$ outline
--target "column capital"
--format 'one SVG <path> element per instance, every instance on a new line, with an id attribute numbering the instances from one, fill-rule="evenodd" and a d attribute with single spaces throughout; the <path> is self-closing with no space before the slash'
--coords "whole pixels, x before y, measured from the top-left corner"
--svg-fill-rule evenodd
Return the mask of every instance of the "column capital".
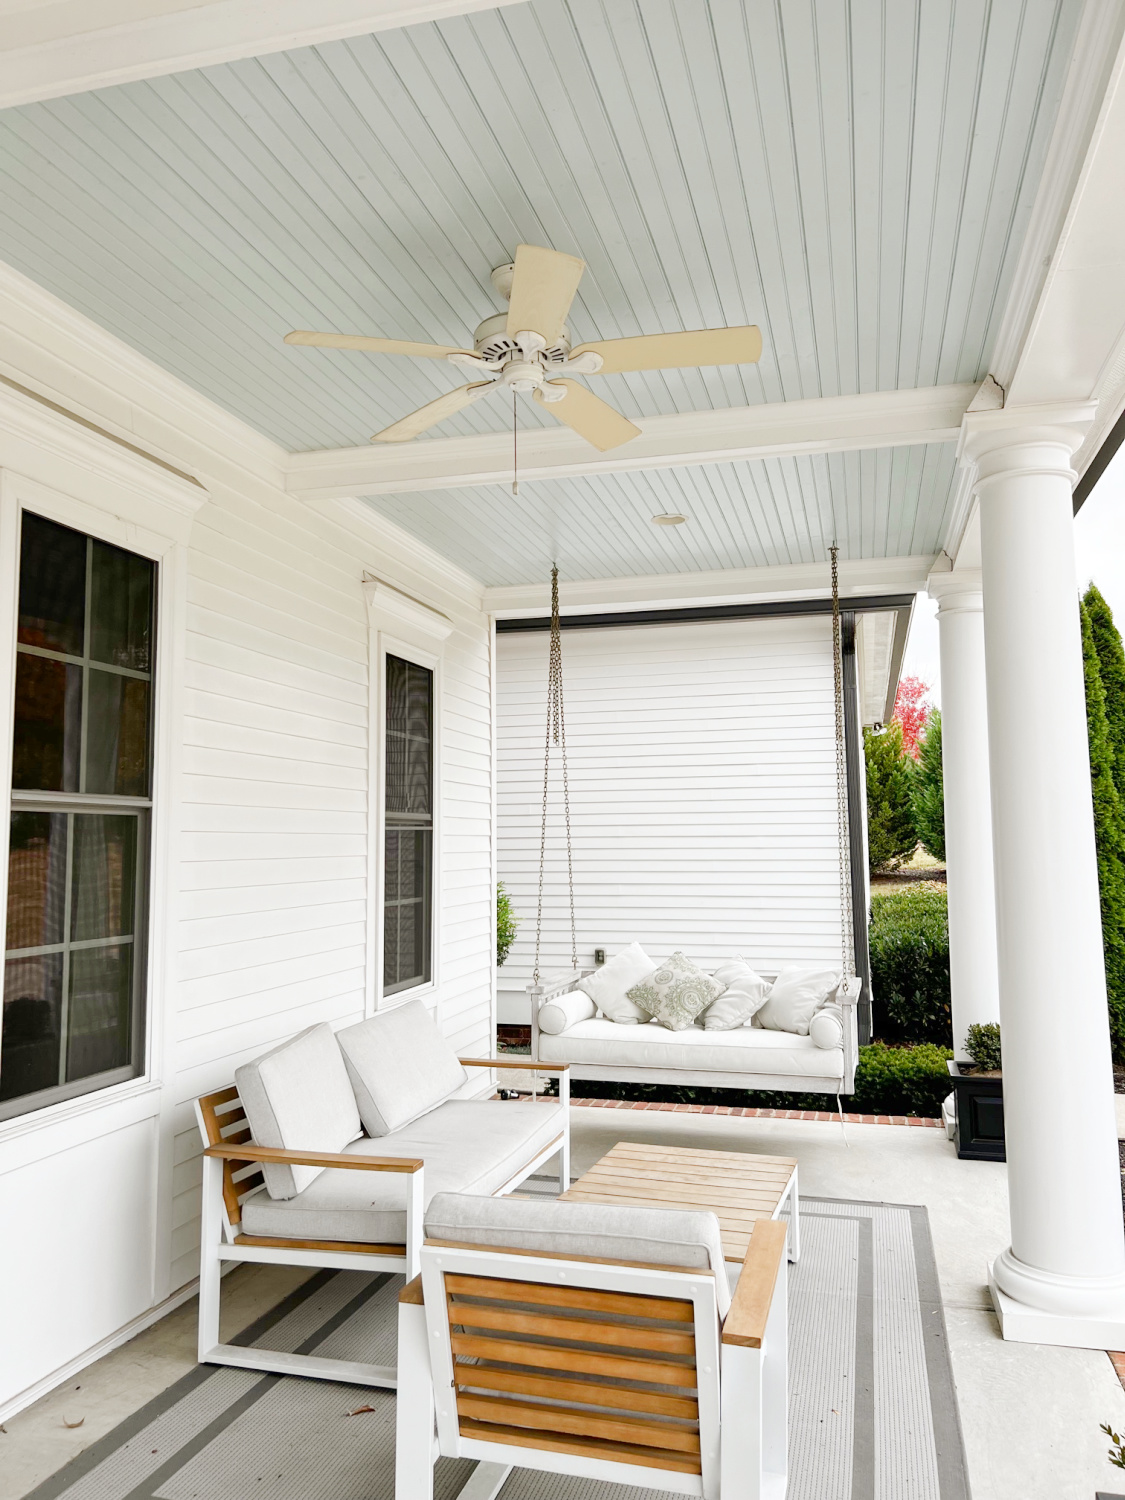
<path id="1" fill-rule="evenodd" d="M 1089 401 L 1067 401 L 985 410 L 968 410 L 963 418 L 957 456 L 962 464 L 977 466 L 973 490 L 979 492 L 991 480 L 1002 476 L 1054 475 L 1075 484 L 1077 477 L 1069 461 L 1082 443 L 1096 414 L 1097 403 Z"/>
<path id="2" fill-rule="evenodd" d="M 928 576 L 926 586 L 928 594 L 939 603 L 939 615 L 961 612 L 981 612 L 983 607 L 982 576 L 980 569 L 963 568 L 954 570 L 934 571 Z"/>

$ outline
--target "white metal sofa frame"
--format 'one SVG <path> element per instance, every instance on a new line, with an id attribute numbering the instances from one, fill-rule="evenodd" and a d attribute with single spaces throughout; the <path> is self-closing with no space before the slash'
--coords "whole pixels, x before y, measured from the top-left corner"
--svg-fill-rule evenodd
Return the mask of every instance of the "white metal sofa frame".
<path id="1" fill-rule="evenodd" d="M 787 1350 L 785 1225 L 761 1220 L 755 1225 L 730 1309 L 720 1322 L 714 1273 L 428 1240 L 422 1250 L 422 1272 L 400 1294 L 395 1500 L 432 1500 L 435 1412 L 439 1454 L 480 1460 L 459 1500 L 493 1500 L 513 1466 L 717 1500 L 783 1500 L 787 1469 Z"/>
<path id="2" fill-rule="evenodd" d="M 418 1274 L 424 1207 L 424 1163 L 422 1159 L 269 1148 L 255 1144 L 235 1085 L 198 1098 L 194 1107 L 204 1144 L 203 1162 L 198 1361 L 394 1389 L 399 1381 L 394 1367 L 220 1342 L 220 1285 L 224 1264 L 234 1262 L 306 1266 L 310 1268 L 402 1273 L 409 1279 Z M 241 1201 L 264 1184 L 262 1162 L 340 1169 L 408 1174 L 406 1244 L 268 1238 L 241 1233 Z M 491 1195 L 506 1196 L 552 1156 L 559 1156 L 560 1193 L 570 1186 L 569 1075 L 565 1065 L 545 1065 L 536 1071 L 558 1074 L 563 1130 Z M 530 1070 L 528 1058 L 459 1059 L 463 1067 Z"/>
<path id="3" fill-rule="evenodd" d="M 571 1061 L 569 1065 L 571 1079 L 621 1082 L 815 1093 L 837 1096 L 854 1093 L 855 1074 L 858 1061 L 858 1030 L 857 1009 L 862 993 L 862 979 L 852 975 L 841 984 L 836 997 L 843 1021 L 843 1078 L 839 1080 L 823 1077 L 776 1073 L 753 1073 L 711 1070 L 664 1069 L 621 1064 L 607 1065 Z M 540 1052 L 539 1011 L 544 1004 L 576 989 L 580 980 L 597 971 L 590 968 L 581 968 L 527 987 L 531 1002 L 532 1033 L 531 1056 L 538 1060 Z M 556 1064 L 536 1063 L 545 1070 Z M 627 1028 L 640 1033 L 643 1027 Z M 772 981 L 776 975 L 761 976 Z"/>

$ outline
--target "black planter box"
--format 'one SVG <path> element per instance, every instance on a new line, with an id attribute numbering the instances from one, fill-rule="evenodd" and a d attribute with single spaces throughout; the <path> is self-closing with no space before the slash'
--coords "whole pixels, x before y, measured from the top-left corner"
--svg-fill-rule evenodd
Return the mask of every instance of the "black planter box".
<path id="1" fill-rule="evenodd" d="M 960 1070 L 972 1068 L 970 1063 L 947 1062 L 955 1096 L 956 1124 L 954 1139 L 959 1159 L 1005 1161 L 1005 1151 L 1002 1077 L 982 1077 Z"/>

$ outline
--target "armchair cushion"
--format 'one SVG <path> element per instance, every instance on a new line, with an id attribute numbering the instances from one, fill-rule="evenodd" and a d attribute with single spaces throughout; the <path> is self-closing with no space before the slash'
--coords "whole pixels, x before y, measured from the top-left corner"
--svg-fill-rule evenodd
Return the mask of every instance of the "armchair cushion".
<path id="1" fill-rule="evenodd" d="M 303 1031 L 280 1046 L 236 1070 L 235 1082 L 254 1141 L 264 1146 L 297 1150 L 340 1152 L 363 1132 L 356 1100 L 331 1026 L 321 1023 Z M 276 1199 L 290 1199 L 305 1189 L 320 1175 L 324 1168 L 273 1163 L 262 1165 L 268 1195 Z"/>
<path id="2" fill-rule="evenodd" d="M 336 1037 L 367 1135 L 378 1138 L 403 1127 L 450 1098 L 468 1079 L 455 1053 L 438 1028 L 423 1001 L 417 1000 L 377 1015 L 361 1023 L 341 1030 Z"/>
<path id="3" fill-rule="evenodd" d="M 444 1191 L 434 1196 L 425 1215 L 426 1238 L 557 1254 L 560 1258 L 583 1256 L 619 1262 L 637 1262 L 714 1272 L 721 1316 L 726 1314 L 730 1297 L 718 1220 L 711 1211 L 667 1209 L 653 1207 L 488 1198 Z"/>

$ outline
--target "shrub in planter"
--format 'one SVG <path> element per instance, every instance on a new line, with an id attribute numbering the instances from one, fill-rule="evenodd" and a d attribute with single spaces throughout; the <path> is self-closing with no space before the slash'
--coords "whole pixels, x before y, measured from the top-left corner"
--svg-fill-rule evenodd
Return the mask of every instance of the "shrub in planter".
<path id="1" fill-rule="evenodd" d="M 916 888 L 873 897 L 869 938 L 875 1034 L 886 1041 L 929 1042 L 944 1047 L 952 1044 L 947 896 L 944 890 Z"/>
<path id="2" fill-rule="evenodd" d="M 966 1049 L 971 1060 L 981 1072 L 1000 1072 L 1002 1067 L 1000 1027 L 998 1023 L 974 1023 L 968 1027 L 966 1038 Z"/>

